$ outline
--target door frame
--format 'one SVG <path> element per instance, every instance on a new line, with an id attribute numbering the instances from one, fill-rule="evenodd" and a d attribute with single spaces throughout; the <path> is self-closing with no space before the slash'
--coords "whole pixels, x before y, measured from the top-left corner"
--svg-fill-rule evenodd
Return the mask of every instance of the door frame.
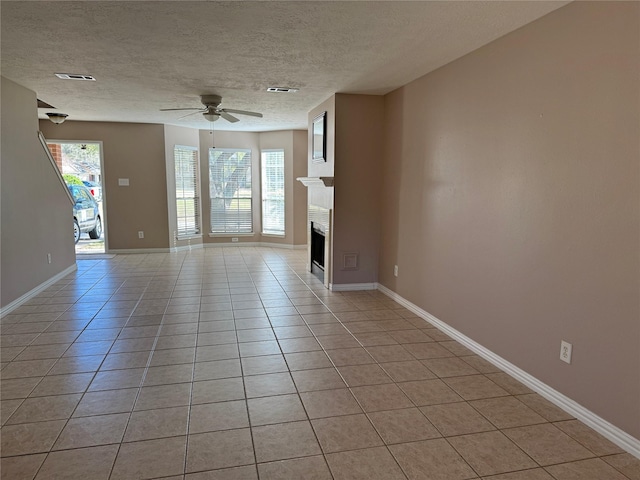
<path id="1" fill-rule="evenodd" d="M 102 225 L 102 235 L 104 242 L 104 253 L 109 253 L 108 236 L 107 234 L 108 230 L 107 212 L 108 208 L 107 201 L 108 203 L 105 185 L 104 152 L 103 141 L 99 140 L 73 140 L 51 139 L 47 138 L 46 140 L 47 144 L 99 144 L 100 162 L 101 185 L 102 191 L 102 215 L 101 219 Z"/>

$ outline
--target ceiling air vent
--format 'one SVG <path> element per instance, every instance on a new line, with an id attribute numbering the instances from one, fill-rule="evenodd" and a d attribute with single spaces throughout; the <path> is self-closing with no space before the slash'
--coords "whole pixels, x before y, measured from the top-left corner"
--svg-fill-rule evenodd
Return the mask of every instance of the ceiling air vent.
<path id="1" fill-rule="evenodd" d="M 267 90 L 268 92 L 283 93 L 294 93 L 298 92 L 299 89 L 295 88 L 285 87 L 268 87 Z"/>
<path id="2" fill-rule="evenodd" d="M 55 77 L 56 76 L 61 79 L 66 80 L 75 80 L 92 81 L 96 81 L 96 79 L 90 75 L 75 74 L 59 73 L 55 73 Z"/>

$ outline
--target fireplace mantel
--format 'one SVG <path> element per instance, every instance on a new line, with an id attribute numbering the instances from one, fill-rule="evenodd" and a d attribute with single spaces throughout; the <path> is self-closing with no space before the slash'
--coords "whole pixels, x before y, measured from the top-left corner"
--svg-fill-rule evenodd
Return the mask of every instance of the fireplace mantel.
<path id="1" fill-rule="evenodd" d="M 330 177 L 299 177 L 296 179 L 308 188 L 311 187 L 334 187 L 334 177 L 332 176 Z"/>

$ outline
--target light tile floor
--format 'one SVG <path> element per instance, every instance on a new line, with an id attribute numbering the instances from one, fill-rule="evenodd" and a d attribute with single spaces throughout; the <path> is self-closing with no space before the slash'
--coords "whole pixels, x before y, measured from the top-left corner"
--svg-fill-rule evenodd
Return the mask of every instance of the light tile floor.
<path id="1" fill-rule="evenodd" d="M 1 455 L 2 479 L 123 479 L 248 480 L 351 479 L 640 480 L 640 462 L 379 292 L 331 293 L 305 270 L 304 252 L 243 247 L 210 249 L 178 254 L 127 255 L 78 262 L 78 270 L 2 319 Z"/>

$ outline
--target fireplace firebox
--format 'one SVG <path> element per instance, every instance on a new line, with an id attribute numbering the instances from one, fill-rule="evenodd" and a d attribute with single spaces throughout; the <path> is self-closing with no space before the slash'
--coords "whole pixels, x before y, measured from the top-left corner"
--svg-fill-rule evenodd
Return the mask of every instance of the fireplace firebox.
<path id="1" fill-rule="evenodd" d="M 311 222 L 311 272 L 324 282 L 325 256 L 325 230 L 323 226 L 315 222 Z"/>

